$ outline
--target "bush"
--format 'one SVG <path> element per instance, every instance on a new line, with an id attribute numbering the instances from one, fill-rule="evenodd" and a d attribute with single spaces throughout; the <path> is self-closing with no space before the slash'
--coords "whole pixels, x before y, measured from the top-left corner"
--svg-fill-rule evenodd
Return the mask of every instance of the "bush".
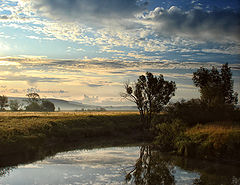
<path id="1" fill-rule="evenodd" d="M 180 119 L 189 126 L 191 126 L 195 125 L 199 123 L 204 124 L 209 122 L 220 121 L 235 121 L 240 120 L 240 113 L 239 109 L 237 109 L 232 105 L 213 106 L 213 107 L 209 106 L 203 102 L 199 99 L 192 99 L 188 101 L 182 100 L 182 101 L 171 104 L 165 109 L 168 114 L 168 118 L 171 120 L 172 119 Z"/>
<path id="2" fill-rule="evenodd" d="M 43 100 L 41 104 L 41 107 L 42 111 L 46 111 L 51 112 L 55 111 L 55 105 L 51 102 L 47 100 Z"/>
<path id="3" fill-rule="evenodd" d="M 31 103 L 25 107 L 26 109 L 26 111 L 41 111 L 42 109 L 40 105 L 36 102 L 33 102 Z"/>
<path id="4" fill-rule="evenodd" d="M 185 127 L 183 123 L 179 120 L 175 120 L 171 123 L 163 123 L 156 125 L 156 131 L 157 135 L 155 138 L 154 144 L 160 148 L 160 150 L 167 152 L 167 151 L 171 151 L 175 149 L 176 149 L 175 144 L 183 134 L 185 130 Z"/>

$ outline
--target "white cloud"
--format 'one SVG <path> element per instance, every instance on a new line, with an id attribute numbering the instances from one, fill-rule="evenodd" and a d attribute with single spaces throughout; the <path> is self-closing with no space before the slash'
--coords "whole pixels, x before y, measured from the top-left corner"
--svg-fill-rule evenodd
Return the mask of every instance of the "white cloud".
<path id="1" fill-rule="evenodd" d="M 238 47 L 229 47 L 222 49 L 202 49 L 203 52 L 209 53 L 213 53 L 226 54 L 235 55 L 239 55 L 240 53 L 240 46 L 236 46 Z"/>

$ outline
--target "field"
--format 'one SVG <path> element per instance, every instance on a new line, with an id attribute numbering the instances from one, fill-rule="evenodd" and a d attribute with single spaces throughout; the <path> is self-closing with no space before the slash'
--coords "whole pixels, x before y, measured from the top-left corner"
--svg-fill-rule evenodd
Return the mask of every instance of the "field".
<path id="1" fill-rule="evenodd" d="M 45 149 L 51 149 L 56 146 L 77 143 L 86 144 L 86 140 L 92 139 L 97 141 L 102 140 L 108 140 L 109 144 L 113 141 L 120 143 L 130 143 L 142 140 L 143 136 L 138 114 L 135 112 L 55 112 L 51 113 L 37 112 L 0 112 L 0 161 L 7 155 L 17 155 L 25 153 L 25 155 L 31 154 L 37 151 Z"/>
<path id="2" fill-rule="evenodd" d="M 90 112 L 88 111 L 70 112 L 27 112 L 23 111 L 25 112 L 0 112 L 0 118 L 3 117 L 22 117 L 26 116 L 47 117 L 60 117 L 77 116 L 84 116 L 95 115 L 93 116 L 100 115 L 108 115 L 112 116 L 115 115 L 129 115 L 138 114 L 138 112 L 136 111 L 94 111 Z"/>

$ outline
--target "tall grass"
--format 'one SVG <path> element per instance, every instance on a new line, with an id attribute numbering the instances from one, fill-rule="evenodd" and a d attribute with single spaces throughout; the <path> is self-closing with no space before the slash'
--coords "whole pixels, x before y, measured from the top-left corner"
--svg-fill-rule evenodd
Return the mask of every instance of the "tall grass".
<path id="1" fill-rule="evenodd" d="M 205 155 L 207 159 L 208 158 L 213 158 L 213 157 L 229 159 L 236 158 L 240 159 L 240 127 L 239 125 L 231 124 L 228 122 L 215 122 L 217 123 L 212 123 L 205 125 L 196 125 L 195 127 L 188 129 L 185 133 L 185 135 L 189 138 L 196 148 L 197 148 L 198 152 L 196 155 Z"/>
<path id="2" fill-rule="evenodd" d="M 29 112 L 23 113 L 1 113 L 0 120 L 0 155 L 15 153 L 21 151 L 38 150 L 38 146 L 43 146 L 47 147 L 56 144 L 70 142 L 78 142 L 88 138 L 93 138 L 100 139 L 104 137 L 113 138 L 117 138 L 142 139 L 142 132 L 138 114 L 125 112 L 77 112 L 43 113 Z"/>
<path id="3" fill-rule="evenodd" d="M 171 123 L 164 123 L 157 125 L 157 135 L 155 138 L 155 144 L 161 149 L 168 151 L 176 151 L 176 153 L 186 156 L 201 158 L 211 159 L 230 160 L 240 161 L 240 125 L 233 122 L 215 122 L 202 125 L 203 124 L 198 124 L 193 127 L 184 127 L 180 120 L 176 120 Z"/>

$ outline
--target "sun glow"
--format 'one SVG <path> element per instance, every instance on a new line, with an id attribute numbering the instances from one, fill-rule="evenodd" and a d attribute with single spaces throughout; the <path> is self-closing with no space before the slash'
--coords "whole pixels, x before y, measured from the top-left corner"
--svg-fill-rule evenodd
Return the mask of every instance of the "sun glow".
<path id="1" fill-rule="evenodd" d="M 17 65 L 21 65 L 19 63 L 15 62 L 4 61 L 0 61 L 0 66 L 4 66 Z"/>

